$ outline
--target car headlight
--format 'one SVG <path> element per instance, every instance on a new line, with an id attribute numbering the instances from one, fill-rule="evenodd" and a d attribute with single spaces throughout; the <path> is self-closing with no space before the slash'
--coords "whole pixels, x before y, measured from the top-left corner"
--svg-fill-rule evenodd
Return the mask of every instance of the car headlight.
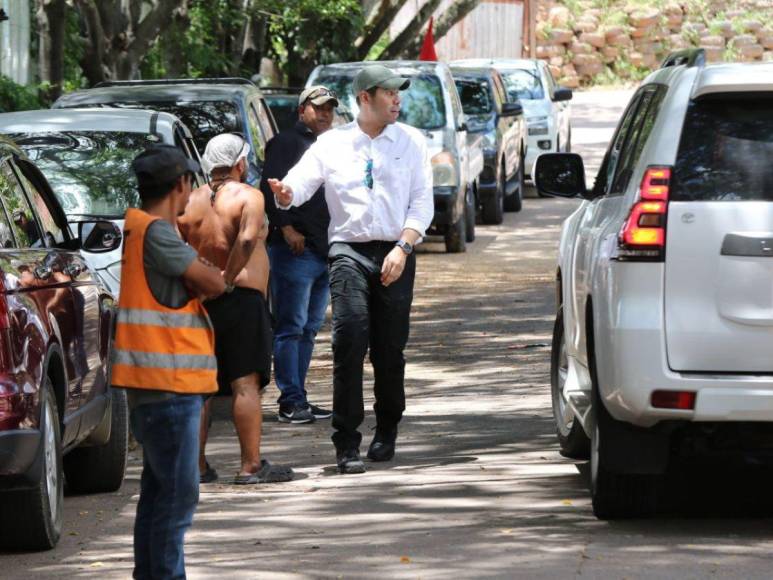
<path id="1" fill-rule="evenodd" d="M 531 117 L 526 119 L 528 130 L 528 135 L 547 135 L 549 131 L 548 124 L 548 116 L 538 116 L 536 117 Z"/>
<path id="2" fill-rule="evenodd" d="M 431 161 L 433 172 L 433 186 L 457 186 L 457 180 L 456 169 L 453 155 L 447 151 L 443 151 L 432 157 Z"/>

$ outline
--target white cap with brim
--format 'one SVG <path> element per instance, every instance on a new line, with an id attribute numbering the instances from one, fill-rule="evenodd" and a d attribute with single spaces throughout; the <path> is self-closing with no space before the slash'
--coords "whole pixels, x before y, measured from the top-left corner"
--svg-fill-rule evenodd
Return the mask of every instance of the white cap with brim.
<path id="1" fill-rule="evenodd" d="M 230 133 L 217 135 L 208 142 L 202 159 L 202 164 L 206 172 L 209 174 L 215 169 L 223 167 L 228 168 L 234 167 L 240 160 L 246 158 L 250 151 L 250 146 L 245 139 L 238 135 Z"/>
<path id="2" fill-rule="evenodd" d="M 324 86 L 320 85 L 316 85 L 304 89 L 299 96 L 299 107 L 305 104 L 308 99 L 312 104 L 320 106 L 332 101 L 334 107 L 339 107 L 339 102 L 335 93 Z"/>

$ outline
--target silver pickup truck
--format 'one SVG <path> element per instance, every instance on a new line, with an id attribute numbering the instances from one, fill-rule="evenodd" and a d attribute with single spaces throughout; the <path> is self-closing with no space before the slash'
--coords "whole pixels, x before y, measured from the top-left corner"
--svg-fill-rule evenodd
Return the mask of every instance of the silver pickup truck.
<path id="1" fill-rule="evenodd" d="M 466 243 L 475 239 L 476 190 L 484 164 L 481 136 L 468 134 L 465 118 L 455 84 L 447 65 L 437 62 L 411 61 L 384 61 L 379 63 L 412 80 L 410 87 L 402 93 L 400 121 L 421 130 L 426 137 L 432 162 L 435 214 L 428 235 L 442 235 L 449 253 L 465 252 Z M 363 66 L 361 62 L 320 65 L 312 71 L 306 86 L 324 85 L 337 93 L 340 99 L 356 116 L 358 109 L 351 87 L 352 79 Z"/>

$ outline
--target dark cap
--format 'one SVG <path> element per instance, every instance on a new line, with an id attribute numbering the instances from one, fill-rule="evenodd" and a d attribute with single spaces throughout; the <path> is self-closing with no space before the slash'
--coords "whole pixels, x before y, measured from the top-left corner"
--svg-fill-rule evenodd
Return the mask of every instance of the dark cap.
<path id="1" fill-rule="evenodd" d="M 382 65 L 375 64 L 363 67 L 354 78 L 352 86 L 355 95 L 362 91 L 377 87 L 392 90 L 404 90 L 408 88 L 410 84 L 410 80 L 397 74 L 396 72 Z"/>
<path id="2" fill-rule="evenodd" d="M 173 145 L 165 144 L 159 144 L 145 150 L 134 159 L 132 166 L 137 178 L 138 183 L 144 186 L 159 186 L 169 184 L 186 173 L 197 173 L 200 169 L 199 164 L 185 156 L 182 150 Z"/>

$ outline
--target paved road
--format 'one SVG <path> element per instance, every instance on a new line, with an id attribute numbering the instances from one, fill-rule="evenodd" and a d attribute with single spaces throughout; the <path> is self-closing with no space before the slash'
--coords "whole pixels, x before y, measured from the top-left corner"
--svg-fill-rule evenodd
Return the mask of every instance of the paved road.
<path id="1" fill-rule="evenodd" d="M 237 466 L 236 438 L 228 417 L 227 400 L 219 399 L 210 451 L 212 461 L 222 475 L 221 483 L 202 487 L 201 504 L 186 545 L 190 578 L 441 578 L 456 577 L 545 578 L 762 578 L 771 576 L 771 520 L 725 515 L 756 512 L 755 498 L 747 502 L 746 483 L 722 488 L 702 479 L 682 482 L 679 509 L 653 520 L 609 523 L 593 518 L 585 485 L 586 467 L 558 456 L 552 426 L 548 384 L 549 346 L 554 308 L 554 257 L 560 221 L 577 207 L 577 201 L 527 198 L 521 214 L 507 214 L 504 225 L 480 227 L 477 240 L 464 255 L 445 255 L 440 244 L 426 244 L 418 258 L 418 278 L 408 368 L 409 397 L 396 461 L 372 466 L 365 476 L 336 475 L 327 424 L 293 427 L 276 423 L 273 403 L 266 406 L 266 456 L 294 464 L 301 478 L 290 484 L 243 489 L 227 483 Z M 127 578 L 131 567 L 131 530 L 140 467 L 135 451 L 126 483 L 120 493 L 65 499 L 65 533 L 59 547 L 50 553 L 0 556 L 3 578 Z M 574 147 L 597 165 L 614 123 L 629 94 L 591 93 L 577 95 Z M 330 401 L 330 336 L 327 327 L 321 336 L 312 372 L 311 399 L 319 404 Z M 370 412 L 366 419 L 366 444 L 375 420 Z M 272 386 L 266 401 L 276 396 Z"/>

